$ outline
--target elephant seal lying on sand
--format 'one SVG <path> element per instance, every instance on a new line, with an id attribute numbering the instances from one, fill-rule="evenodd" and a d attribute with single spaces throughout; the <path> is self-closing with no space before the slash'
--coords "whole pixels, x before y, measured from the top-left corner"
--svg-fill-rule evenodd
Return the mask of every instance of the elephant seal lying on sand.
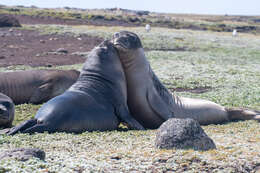
<path id="1" fill-rule="evenodd" d="M 94 131 L 96 130 L 101 131 L 117 129 L 120 121 L 126 122 L 132 129 L 144 129 L 130 114 L 127 106 L 126 83 L 123 69 L 116 50 L 109 41 L 105 41 L 92 50 L 87 59 L 84 65 L 80 75 L 76 83 L 71 86 L 67 91 L 44 104 L 38 111 L 34 119 L 29 120 L 11 130 L 8 134 L 12 135 L 19 131 L 23 133 L 44 132 L 44 131 L 53 132 L 73 132 L 78 133 L 86 131 Z"/>
<path id="2" fill-rule="evenodd" d="M 14 106 L 15 108 L 13 101 L 7 96 L 1 93 L 0 94 L 0 128 L 5 127 L 5 128 L 7 127 L 11 127 L 12 123 L 14 119 Z"/>
<path id="3" fill-rule="evenodd" d="M 230 110 L 210 101 L 174 96 L 164 87 L 152 70 L 148 61 L 146 58 L 142 44 L 139 38 L 136 34 L 126 31 L 122 31 L 114 34 L 112 41 L 119 53 L 119 57 L 123 66 L 125 72 L 127 84 L 127 92 L 128 98 L 127 102 L 131 113 L 137 121 L 138 120 L 145 128 L 158 128 L 163 122 L 172 117 L 179 118 L 192 118 L 198 121 L 200 124 L 205 125 L 214 123 L 215 124 L 239 119 L 240 120 L 253 119 L 260 120 L 260 112 L 237 109 Z"/>
<path id="4" fill-rule="evenodd" d="M 79 71 L 75 70 L 31 70 L 27 71 L 5 72 L 0 72 L 0 91 L 11 98 L 15 104 L 31 103 L 36 104 L 40 104 L 47 101 L 52 98 L 63 93 L 66 90 L 74 83 L 75 83 L 80 73 Z"/>

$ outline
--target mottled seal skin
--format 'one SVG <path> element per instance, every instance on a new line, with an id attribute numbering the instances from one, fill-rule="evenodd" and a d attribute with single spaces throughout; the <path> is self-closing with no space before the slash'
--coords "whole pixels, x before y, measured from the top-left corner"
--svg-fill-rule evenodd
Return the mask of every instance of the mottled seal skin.
<path id="1" fill-rule="evenodd" d="M 12 127 L 11 126 L 14 119 L 14 109 L 15 107 L 13 101 L 7 96 L 1 93 L 0 94 L 0 128 Z"/>
<path id="2" fill-rule="evenodd" d="M 127 101 L 129 109 L 134 118 L 140 122 L 145 128 L 157 128 L 165 121 L 170 118 L 191 118 L 197 120 L 201 125 L 216 124 L 232 120 L 243 119 L 253 119 L 260 120 L 260 115 L 259 111 L 252 111 L 240 109 L 231 111 L 213 102 L 205 100 L 180 97 L 172 95 L 163 85 L 153 71 L 146 57 L 139 37 L 134 33 L 126 31 L 122 31 L 114 34 L 112 41 L 118 51 L 120 60 L 123 66 L 125 73 L 127 84 L 127 94 L 128 96 Z"/>
<path id="3" fill-rule="evenodd" d="M 0 72 L 0 91 L 11 98 L 15 104 L 21 104 L 25 103 L 40 104 L 45 102 L 56 96 L 61 94 L 68 89 L 71 85 L 75 83 L 79 76 L 80 72 L 76 70 L 30 70 L 26 71 L 6 72 Z"/>
<path id="4" fill-rule="evenodd" d="M 129 113 L 126 101 L 127 100 L 125 76 L 116 50 L 109 41 L 105 41 L 91 51 L 84 65 L 80 75 L 76 83 L 71 86 L 67 91 L 44 104 L 38 111 L 34 119 L 29 120 L 11 130 L 8 134 L 12 135 L 19 131 L 23 133 L 44 132 L 44 131 L 53 132 L 67 132 L 80 133 L 86 131 L 96 131 L 94 130 L 103 131 L 117 129 L 120 121 L 125 122 L 133 129 L 144 129 Z"/>

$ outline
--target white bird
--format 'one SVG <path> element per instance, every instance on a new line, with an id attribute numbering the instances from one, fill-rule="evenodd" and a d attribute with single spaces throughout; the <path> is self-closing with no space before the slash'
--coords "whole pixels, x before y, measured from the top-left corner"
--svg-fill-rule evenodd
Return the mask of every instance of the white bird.
<path id="1" fill-rule="evenodd" d="M 150 25 L 148 24 L 146 24 L 145 28 L 148 33 L 151 29 Z"/>
<path id="2" fill-rule="evenodd" d="M 238 36 L 237 35 L 237 31 L 238 30 L 234 29 L 232 35 L 234 37 Z"/>

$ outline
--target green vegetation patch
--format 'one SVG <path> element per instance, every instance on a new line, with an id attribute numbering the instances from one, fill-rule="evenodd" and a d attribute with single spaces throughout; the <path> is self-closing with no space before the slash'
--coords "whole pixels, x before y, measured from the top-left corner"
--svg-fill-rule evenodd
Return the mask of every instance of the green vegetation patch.
<path id="1" fill-rule="evenodd" d="M 5 14 L 24 15 L 38 17 L 49 17 L 66 20 L 77 20 L 84 24 L 89 24 L 89 22 L 102 21 L 107 24 L 118 25 L 122 24 L 133 26 L 144 26 L 145 24 L 149 24 L 156 27 L 164 27 L 178 29 L 205 30 L 217 32 L 232 32 L 234 28 L 239 32 L 251 33 L 258 34 L 260 33 L 260 20 L 259 16 L 226 16 L 194 15 L 191 16 L 187 14 L 182 15 L 166 13 L 160 13 L 146 12 L 144 13 L 136 11 L 123 9 L 92 9 L 94 10 L 86 9 L 74 9 L 69 7 L 52 9 L 31 7 L 14 7 L 2 6 L 0 9 L 0 14 Z M 114 23 L 115 20 L 118 24 Z"/>

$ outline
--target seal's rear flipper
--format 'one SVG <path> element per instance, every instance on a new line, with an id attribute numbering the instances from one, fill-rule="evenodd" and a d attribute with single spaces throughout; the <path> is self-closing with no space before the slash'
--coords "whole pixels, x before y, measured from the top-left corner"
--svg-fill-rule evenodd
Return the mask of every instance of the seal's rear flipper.
<path id="1" fill-rule="evenodd" d="M 126 106 L 122 105 L 117 108 L 116 109 L 116 114 L 120 120 L 126 123 L 127 123 L 127 124 L 130 129 L 137 130 L 145 130 L 145 128 L 136 120 L 132 117 L 128 110 Z"/>
<path id="2" fill-rule="evenodd" d="M 37 119 L 31 119 L 29 120 L 28 120 L 19 125 L 12 128 L 10 130 L 7 134 L 8 135 L 13 135 L 19 132 L 23 132 L 24 130 L 34 126 L 36 123 L 37 125 Z"/>
<path id="3" fill-rule="evenodd" d="M 228 118 L 232 121 L 233 120 L 256 120 L 260 122 L 260 111 L 255 110 L 251 110 L 239 108 L 225 108 L 228 114 Z"/>

